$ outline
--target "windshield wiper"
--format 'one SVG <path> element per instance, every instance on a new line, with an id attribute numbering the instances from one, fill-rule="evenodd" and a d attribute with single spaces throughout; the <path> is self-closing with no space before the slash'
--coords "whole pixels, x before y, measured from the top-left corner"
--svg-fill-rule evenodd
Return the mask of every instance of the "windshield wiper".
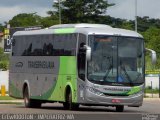
<path id="1" fill-rule="evenodd" d="M 129 75 L 126 70 L 125 66 L 124 65 L 123 66 L 121 62 L 120 67 L 124 72 L 127 78 L 127 79 L 130 83 L 130 85 L 133 85 L 133 83 Z M 122 67 L 121 68 L 121 66 L 122 66 Z"/>
<path id="2" fill-rule="evenodd" d="M 108 70 L 105 75 L 104 74 L 103 80 L 107 80 L 106 79 L 108 76 L 110 72 L 113 67 L 113 56 L 111 57 L 112 56 L 108 57 L 107 58 L 107 59 L 109 62 L 110 63 L 108 69 L 106 70 Z M 112 58 L 112 62 L 111 60 Z"/>
<path id="3" fill-rule="evenodd" d="M 134 81 L 140 80 L 138 79 L 142 76 L 141 75 L 140 73 L 139 75 L 137 75 L 136 79 Z"/>

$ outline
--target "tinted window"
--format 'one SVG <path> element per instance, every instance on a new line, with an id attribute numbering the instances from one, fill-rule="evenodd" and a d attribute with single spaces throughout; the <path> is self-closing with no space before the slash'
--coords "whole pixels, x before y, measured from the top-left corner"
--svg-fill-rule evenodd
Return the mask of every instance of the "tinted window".
<path id="1" fill-rule="evenodd" d="M 55 35 L 54 38 L 54 49 L 55 53 L 54 51 L 55 54 L 53 55 L 58 56 L 69 56 L 73 55 L 72 56 L 76 54 L 76 49 L 77 35 L 75 34 L 69 34 L 71 35 L 65 34 L 67 35 Z"/>
<path id="2" fill-rule="evenodd" d="M 72 56 L 76 55 L 76 49 L 77 35 L 75 34 L 67 34 L 65 35 L 46 35 L 22 36 L 14 37 L 14 44 L 12 46 L 12 55 L 17 56 Z"/>
<path id="3" fill-rule="evenodd" d="M 85 80 L 85 72 L 86 58 L 86 52 L 83 48 L 85 44 L 86 46 L 86 36 L 82 34 L 79 35 L 78 50 L 78 73 L 79 77 L 81 80 Z"/>

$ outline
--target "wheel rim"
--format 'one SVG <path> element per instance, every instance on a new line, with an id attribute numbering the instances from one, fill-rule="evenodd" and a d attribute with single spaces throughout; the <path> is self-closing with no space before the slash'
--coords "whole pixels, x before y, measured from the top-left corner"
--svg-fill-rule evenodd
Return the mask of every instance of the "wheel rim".
<path id="1" fill-rule="evenodd" d="M 27 97 L 25 95 L 24 101 L 26 106 L 27 106 L 29 102 Z"/>
<path id="2" fill-rule="evenodd" d="M 28 106 L 29 102 L 28 96 L 28 92 L 29 91 L 25 90 L 24 98 L 25 106 Z"/>
<path id="3" fill-rule="evenodd" d="M 69 108 L 71 111 L 72 107 L 72 95 L 70 91 L 68 98 Z"/>

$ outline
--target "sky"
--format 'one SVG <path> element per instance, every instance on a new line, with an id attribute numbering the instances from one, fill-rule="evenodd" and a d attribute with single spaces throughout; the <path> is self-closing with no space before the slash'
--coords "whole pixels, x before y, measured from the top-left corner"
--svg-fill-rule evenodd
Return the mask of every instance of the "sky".
<path id="1" fill-rule="evenodd" d="M 47 16 L 46 11 L 52 10 L 52 8 L 53 0 L 0 0 L 0 23 L 4 23 L 5 21 L 9 21 L 14 16 L 20 13 L 32 13 L 37 12 L 38 15 L 43 16 Z M 132 20 L 135 18 L 135 0 L 108 0 L 110 4 L 111 3 L 115 3 L 115 6 L 109 7 L 106 14 L 112 16 L 112 17 L 121 18 L 125 19 Z M 144 16 L 148 16 L 152 18 L 160 18 L 160 0 L 137 0 L 137 15 L 142 17 Z"/>

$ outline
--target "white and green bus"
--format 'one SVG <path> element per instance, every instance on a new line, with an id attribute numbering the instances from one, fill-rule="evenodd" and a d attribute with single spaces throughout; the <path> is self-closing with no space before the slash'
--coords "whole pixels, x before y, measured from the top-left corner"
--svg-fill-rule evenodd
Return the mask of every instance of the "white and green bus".
<path id="1" fill-rule="evenodd" d="M 63 24 L 53 26 L 47 29 L 36 30 L 32 31 L 21 31 L 17 32 L 13 35 L 12 46 L 12 50 L 10 62 L 9 79 L 9 95 L 16 98 L 24 98 L 25 106 L 28 107 L 40 107 L 42 103 L 53 102 L 57 102 L 62 103 L 66 109 L 78 109 L 79 105 L 94 106 L 111 106 L 116 107 L 116 111 L 124 111 L 124 106 L 137 107 L 142 106 L 143 99 L 145 76 L 145 62 L 144 58 L 145 53 L 143 36 L 133 31 L 115 28 L 106 25 L 94 24 Z M 154 51 L 150 50 L 152 54 L 152 59 L 154 63 L 156 59 L 156 55 Z"/>

